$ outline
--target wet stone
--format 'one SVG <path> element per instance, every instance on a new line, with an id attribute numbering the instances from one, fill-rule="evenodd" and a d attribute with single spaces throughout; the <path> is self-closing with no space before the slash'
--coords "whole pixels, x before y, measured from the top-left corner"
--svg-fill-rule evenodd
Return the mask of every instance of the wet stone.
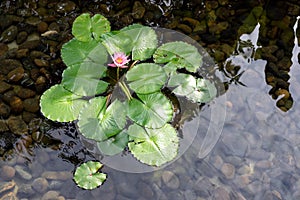
<path id="1" fill-rule="evenodd" d="M 5 120 L 0 119 L 0 133 L 3 132 L 10 130 L 9 129 L 7 125 Z"/>
<path id="2" fill-rule="evenodd" d="M 34 63 L 39 67 L 48 67 L 49 66 L 49 62 L 47 60 L 39 59 L 34 59 Z"/>
<path id="3" fill-rule="evenodd" d="M 38 31 L 41 33 L 43 33 L 47 31 L 48 29 L 48 24 L 45 22 L 40 22 L 37 26 Z"/>
<path id="4" fill-rule="evenodd" d="M 217 200 L 229 200 L 231 199 L 229 194 L 227 190 L 223 188 L 220 187 L 218 188 L 214 191 L 212 199 Z"/>
<path id="5" fill-rule="evenodd" d="M 43 173 L 42 176 L 43 177 L 50 180 L 64 180 L 71 179 L 73 176 L 71 172 L 67 171 L 62 171 L 58 172 L 54 171 L 47 171 Z"/>
<path id="6" fill-rule="evenodd" d="M 221 169 L 221 171 L 226 178 L 229 179 L 233 179 L 235 175 L 235 168 L 232 164 L 228 163 L 224 163 Z"/>
<path id="7" fill-rule="evenodd" d="M 31 180 L 32 178 L 32 176 L 30 172 L 25 167 L 18 165 L 17 166 L 16 164 L 15 169 L 17 173 L 22 179 L 27 180 Z"/>
<path id="8" fill-rule="evenodd" d="M 29 40 L 31 41 L 27 41 L 23 43 L 20 45 L 19 44 L 19 49 L 34 49 L 39 46 L 40 42 L 39 40 Z"/>
<path id="9" fill-rule="evenodd" d="M 21 50 L 17 50 L 16 55 L 16 56 L 18 59 L 23 58 L 28 56 L 28 54 L 29 50 L 27 49 L 19 49 Z"/>
<path id="10" fill-rule="evenodd" d="M 44 193 L 47 189 L 49 185 L 47 180 L 44 178 L 36 178 L 32 183 L 32 188 L 36 191 L 40 193 Z"/>
<path id="11" fill-rule="evenodd" d="M 23 67 L 22 66 L 22 65 L 20 61 L 12 59 L 3 59 L 5 60 L 0 60 L 0 66 L 4 66 L 6 67 L 1 67 L 0 73 L 6 75 L 13 70 L 17 68 Z"/>
<path id="12" fill-rule="evenodd" d="M 8 43 L 13 41 L 16 37 L 18 33 L 18 28 L 15 26 L 13 25 L 11 26 L 5 30 L 3 32 L 1 35 L 1 41 L 5 43 Z"/>
<path id="13" fill-rule="evenodd" d="M 18 195 L 19 195 L 23 197 L 30 198 L 33 194 L 34 196 L 35 192 L 32 188 L 30 184 L 22 184 L 18 186 Z"/>
<path id="14" fill-rule="evenodd" d="M 70 1 L 66 1 L 64 2 L 59 2 L 56 7 L 56 11 L 59 13 L 65 14 L 63 13 L 68 13 L 76 9 L 76 4 L 74 2 Z"/>
<path id="15" fill-rule="evenodd" d="M 165 185 L 170 188 L 173 189 L 178 189 L 180 184 L 178 177 L 172 172 L 170 171 L 164 171 L 162 174 L 162 179 Z"/>
<path id="16" fill-rule="evenodd" d="M 3 81 L 0 81 L 0 93 L 3 93 L 11 88 L 11 85 L 10 85 Z"/>
<path id="17" fill-rule="evenodd" d="M 150 185 L 143 182 L 141 182 L 137 184 L 137 188 L 140 194 L 147 199 L 153 199 L 154 195 L 154 194 L 150 186 L 148 186 Z"/>
<path id="18" fill-rule="evenodd" d="M 187 25 L 183 24 L 178 24 L 177 27 L 179 29 L 185 33 L 187 33 L 188 34 L 192 32 L 192 28 Z"/>
<path id="19" fill-rule="evenodd" d="M 26 134 L 28 132 L 28 128 L 26 123 L 22 120 L 21 116 L 10 116 L 7 121 L 9 129 L 15 134 L 20 135 Z"/>
<path id="20" fill-rule="evenodd" d="M 144 15 L 146 10 L 145 7 L 143 7 L 142 3 L 139 1 L 135 1 L 134 3 L 132 13 L 133 11 L 133 18 L 138 19 L 144 18 L 143 17 Z"/>
<path id="21" fill-rule="evenodd" d="M 28 33 L 26 31 L 22 31 L 18 33 L 16 41 L 17 44 L 21 44 L 21 43 L 25 42 L 28 36 Z"/>
<path id="22" fill-rule="evenodd" d="M 12 180 L 12 179 L 15 175 L 15 169 L 13 167 L 6 165 L 5 165 L 1 167 L 0 175 L 0 179 L 5 180 Z"/>
<path id="23" fill-rule="evenodd" d="M 35 113 L 36 112 L 39 110 L 39 100 L 36 98 L 27 98 L 29 99 L 25 99 L 23 105 L 24 105 L 24 109 L 29 112 Z"/>
<path id="24" fill-rule="evenodd" d="M 19 67 L 15 69 L 8 73 L 7 77 L 9 81 L 17 82 L 23 78 L 24 74 L 25 71 L 24 71 L 23 67 Z"/>
<path id="25" fill-rule="evenodd" d="M 21 86 L 15 86 L 14 89 L 14 91 L 17 95 L 18 96 L 23 99 L 25 99 L 35 96 L 35 91 L 31 90 L 32 89 L 25 88 Z"/>
<path id="26" fill-rule="evenodd" d="M 5 119 L 5 118 L 9 117 L 11 111 L 10 107 L 3 102 L 0 102 L 0 117 Z"/>
<path id="27" fill-rule="evenodd" d="M 13 96 L 10 102 L 11 110 L 13 112 L 16 114 L 18 114 L 22 112 L 24 107 L 23 104 L 22 100 L 18 97 L 17 96 Z"/>
<path id="28" fill-rule="evenodd" d="M 43 195 L 41 199 L 42 200 L 51 200 L 58 199 L 59 195 L 60 194 L 56 191 L 49 191 Z"/>
<path id="29" fill-rule="evenodd" d="M 0 43 L 0 57 L 4 55 L 8 50 L 9 49 L 7 45 L 4 43 Z"/>
<path id="30" fill-rule="evenodd" d="M 41 21 L 39 17 L 36 17 L 32 16 L 28 18 L 25 20 L 25 24 L 26 23 L 33 26 L 37 26 Z"/>

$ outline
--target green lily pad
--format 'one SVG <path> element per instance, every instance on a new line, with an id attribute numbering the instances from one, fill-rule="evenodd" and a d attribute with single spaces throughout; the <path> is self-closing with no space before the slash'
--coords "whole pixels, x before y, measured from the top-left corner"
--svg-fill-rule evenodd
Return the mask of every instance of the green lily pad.
<path id="1" fill-rule="evenodd" d="M 61 56 L 63 60 L 63 61 L 67 66 L 71 66 L 75 64 L 79 65 L 82 67 L 88 67 L 92 66 L 94 67 L 98 66 L 99 67 L 99 71 L 103 74 L 105 72 L 105 68 L 101 67 L 102 66 L 107 62 L 108 54 L 104 46 L 101 44 L 93 40 L 88 42 L 82 42 L 76 39 L 73 39 L 63 45 L 61 51 Z"/>
<path id="2" fill-rule="evenodd" d="M 112 55 L 118 52 L 122 52 L 128 55 L 128 54 L 132 53 L 132 60 L 146 60 L 152 56 L 157 46 L 157 36 L 155 32 L 152 28 L 144 26 L 138 24 L 134 24 L 124 28 L 117 32 L 110 33 L 102 35 L 102 44 L 106 47 L 108 52 Z"/>
<path id="3" fill-rule="evenodd" d="M 162 127 L 158 129 L 152 129 L 144 128 L 133 123 L 128 129 L 129 141 L 128 145 L 129 149 L 136 159 L 137 159 L 143 163 L 154 166 L 160 166 L 174 159 L 178 152 L 179 144 L 179 140 L 176 131 L 171 125 L 167 124 Z"/>
<path id="4" fill-rule="evenodd" d="M 116 135 L 102 142 L 97 142 L 97 145 L 99 149 L 103 154 L 113 156 L 111 155 L 115 155 L 123 151 L 126 146 L 127 146 L 128 142 L 128 136 L 125 130 Z"/>
<path id="5" fill-rule="evenodd" d="M 62 77 L 63 77 L 62 82 L 65 88 L 69 90 L 78 95 L 87 96 L 92 96 L 105 92 L 109 84 L 110 83 L 104 82 L 106 81 L 98 80 L 102 77 L 103 73 L 107 68 L 104 66 L 98 66 L 92 65 L 88 67 L 81 67 L 81 65 L 74 65 L 64 70 Z"/>
<path id="6" fill-rule="evenodd" d="M 129 85 L 131 89 L 140 94 L 147 94 L 159 91 L 165 83 L 167 79 L 167 75 L 164 71 L 162 67 L 156 64 L 148 63 L 143 63 L 135 66 L 129 71 L 128 71 L 126 75 L 127 81 L 129 81 Z"/>
<path id="7" fill-rule="evenodd" d="M 94 189 L 103 184 L 107 177 L 107 175 L 99 172 L 103 165 L 99 162 L 93 161 L 89 161 L 87 162 L 82 164 L 78 167 L 77 168 L 74 174 L 74 180 L 78 186 L 84 189 L 88 189 L 89 190 Z"/>
<path id="8" fill-rule="evenodd" d="M 100 40 L 100 36 L 105 33 L 110 32 L 110 22 L 103 16 L 99 14 L 95 14 L 92 19 L 88 13 L 84 13 L 79 16 L 74 20 L 72 28 L 72 33 L 78 41 L 86 42 L 90 41 L 94 39 L 98 41 Z"/>
<path id="9" fill-rule="evenodd" d="M 77 119 L 80 111 L 87 103 L 87 101 L 83 100 L 81 96 L 72 93 L 64 88 L 61 84 L 58 84 L 53 86 L 46 91 L 44 93 L 41 97 L 40 102 L 41 111 L 45 117 L 54 121 L 65 122 L 67 122 L 72 121 Z"/>
<path id="10" fill-rule="evenodd" d="M 187 43 L 179 41 L 175 42 L 172 42 L 166 43 L 157 48 L 153 56 L 155 64 L 156 63 L 164 63 L 173 62 L 171 63 L 177 67 L 175 68 L 187 68 L 185 69 L 191 72 L 196 72 L 198 68 L 202 66 L 202 57 L 199 53 L 196 47 Z"/>
<path id="11" fill-rule="evenodd" d="M 175 89 L 171 92 L 173 92 L 177 95 L 184 96 L 191 100 L 195 102 L 201 103 L 205 103 L 210 101 L 216 96 L 217 92 L 216 88 L 213 83 L 205 79 L 201 79 L 199 78 L 197 79 L 191 75 L 180 73 L 179 74 L 175 74 L 171 75 L 167 85 L 170 87 L 175 87 Z"/>
<path id="12" fill-rule="evenodd" d="M 215 96 L 216 98 L 217 90 L 215 86 L 215 85 L 208 80 L 204 79 L 197 79 L 197 81 L 196 90 L 192 93 L 188 95 L 188 98 L 195 102 L 201 103 L 205 103 L 211 101 Z"/>
<path id="13" fill-rule="evenodd" d="M 80 112 L 79 117 L 78 126 L 81 133 L 87 138 L 92 139 L 98 141 L 103 141 L 107 139 L 120 133 L 125 126 L 126 120 L 127 108 L 126 104 L 116 100 L 112 103 L 106 109 L 107 99 L 103 97 L 96 97 L 91 99 L 85 108 Z"/>
<path id="14" fill-rule="evenodd" d="M 129 118 L 133 120 L 136 123 L 142 126 L 144 126 L 148 128 L 159 128 L 163 126 L 172 119 L 173 113 L 172 105 L 171 103 L 162 93 L 158 92 L 159 93 L 145 94 L 147 95 L 137 94 L 140 100 L 133 98 L 133 99 L 129 101 L 129 109 L 128 114 Z"/>

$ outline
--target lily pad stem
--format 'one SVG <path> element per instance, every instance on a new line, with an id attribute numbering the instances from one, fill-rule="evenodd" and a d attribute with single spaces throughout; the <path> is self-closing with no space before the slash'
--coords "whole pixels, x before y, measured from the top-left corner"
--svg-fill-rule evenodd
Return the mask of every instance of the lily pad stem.
<path id="1" fill-rule="evenodd" d="M 130 100 L 134 97 L 132 97 L 128 88 L 124 82 L 122 81 L 120 81 L 119 84 L 121 88 L 127 97 L 129 101 Z"/>

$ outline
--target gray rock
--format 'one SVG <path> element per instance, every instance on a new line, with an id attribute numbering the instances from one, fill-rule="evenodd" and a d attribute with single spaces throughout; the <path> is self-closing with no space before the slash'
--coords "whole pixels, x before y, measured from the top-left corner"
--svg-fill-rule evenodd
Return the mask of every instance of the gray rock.
<path id="1" fill-rule="evenodd" d="M 6 165 L 5 165 L 1 167 L 0 176 L 1 179 L 6 180 L 11 180 L 15 175 L 15 169 L 13 167 Z"/>
<path id="2" fill-rule="evenodd" d="M 2 32 L 1 37 L 1 41 L 5 43 L 8 43 L 13 41 L 16 37 L 18 33 L 18 28 L 15 26 L 13 25 L 11 26 Z"/>
<path id="3" fill-rule="evenodd" d="M 25 167 L 18 165 L 17 166 L 16 164 L 15 169 L 17 173 L 22 179 L 27 180 L 31 180 L 32 178 L 32 176 L 30 172 Z"/>
<path id="4" fill-rule="evenodd" d="M 53 190 L 49 191 L 43 195 L 41 200 L 51 200 L 58 199 L 59 195 L 60 194 L 56 191 L 51 191 Z"/>
<path id="5" fill-rule="evenodd" d="M 177 176 L 173 172 L 169 171 L 164 171 L 162 174 L 162 179 L 164 184 L 168 187 L 172 189 L 178 189 L 180 184 L 180 182 Z"/>
<path id="6" fill-rule="evenodd" d="M 33 199 L 31 198 L 36 192 L 32 189 L 31 184 L 21 184 L 20 186 L 19 184 L 18 195 L 19 195 L 23 197 L 25 197 L 29 199 Z"/>
<path id="7" fill-rule="evenodd" d="M 44 193 L 48 188 L 49 185 L 47 180 L 44 178 L 39 178 L 35 179 L 32 183 L 32 188 L 36 191 L 40 193 Z"/>
<path id="8" fill-rule="evenodd" d="M 214 191 L 212 199 L 217 200 L 229 200 L 231 199 L 229 194 L 227 190 L 221 187 L 219 187 Z"/>
<path id="9" fill-rule="evenodd" d="M 233 179 L 235 175 L 235 168 L 232 164 L 228 163 L 224 163 L 221 169 L 221 171 L 226 178 L 229 179 Z"/>
<path id="10" fill-rule="evenodd" d="M 146 199 L 153 199 L 154 197 L 154 193 L 152 189 L 149 185 L 150 184 L 148 184 L 144 182 L 140 182 L 137 184 L 137 188 L 140 194 L 140 196 L 144 197 Z"/>

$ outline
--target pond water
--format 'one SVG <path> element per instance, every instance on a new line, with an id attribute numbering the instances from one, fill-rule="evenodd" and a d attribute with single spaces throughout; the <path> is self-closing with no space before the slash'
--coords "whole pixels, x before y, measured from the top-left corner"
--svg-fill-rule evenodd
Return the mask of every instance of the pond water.
<path id="1" fill-rule="evenodd" d="M 183 199 L 190 200 L 213 199 L 299 199 L 300 175 L 300 105 L 300 56 L 298 17 L 300 13 L 300 4 L 297 0 L 279 1 L 230 1 L 226 0 L 206 1 L 165 1 L 158 0 L 148 1 L 74 1 L 21 0 L 17 1 L 1 1 L 0 6 L 0 153 L 0 199 L 44 199 L 107 199 L 127 200 L 132 199 Z M 44 118 L 39 110 L 39 99 L 41 94 L 52 85 L 60 82 L 62 70 L 66 69 L 60 58 L 60 47 L 71 38 L 71 25 L 76 16 L 85 12 L 104 14 L 111 22 L 114 30 L 133 23 L 140 23 L 151 26 L 171 29 L 182 32 L 198 42 L 214 58 L 216 72 L 222 79 L 225 90 L 209 104 L 202 107 L 201 112 L 192 119 L 197 125 L 184 131 L 198 134 L 190 139 L 191 146 L 175 161 L 161 169 L 145 173 L 129 173 L 105 165 L 102 171 L 108 174 L 108 179 L 102 186 L 94 190 L 81 190 L 73 181 L 73 173 L 77 165 L 83 161 L 99 159 L 82 144 L 79 134 L 74 124 L 52 122 Z M 206 135 L 211 136 L 204 141 Z"/>

